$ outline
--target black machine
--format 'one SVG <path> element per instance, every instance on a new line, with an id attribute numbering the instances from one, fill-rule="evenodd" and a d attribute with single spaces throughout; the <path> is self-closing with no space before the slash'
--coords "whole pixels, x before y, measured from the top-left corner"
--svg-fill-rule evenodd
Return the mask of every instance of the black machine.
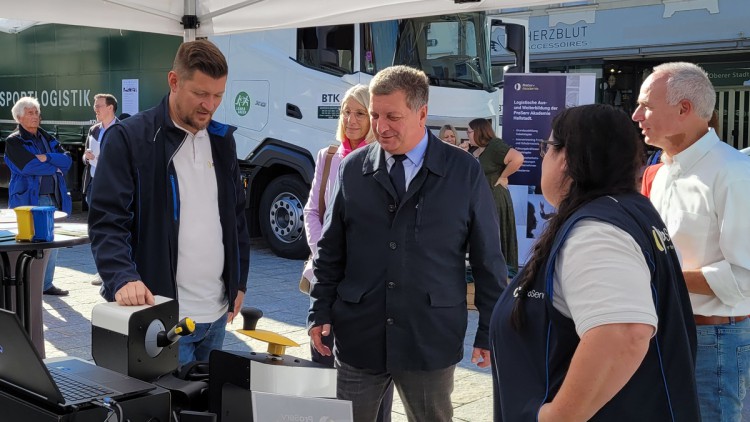
<path id="1" fill-rule="evenodd" d="M 177 301 L 157 296 L 153 306 L 120 306 L 115 303 L 104 303 L 95 306 L 92 312 L 92 354 L 98 366 L 76 358 L 65 357 L 43 361 L 13 313 L 0 310 L 0 420 L 60 421 L 200 422 L 267 421 L 289 416 L 290 412 L 299 415 L 312 415 L 316 420 L 352 421 L 350 403 L 336 399 L 336 371 L 309 361 L 284 354 L 286 347 L 299 345 L 286 337 L 255 327 L 263 312 L 254 308 L 242 309 L 244 325 L 238 332 L 269 344 L 267 353 L 213 350 L 209 362 L 196 362 L 178 369 L 178 338 L 194 330 L 194 324 L 187 318 L 179 322 Z M 79 383 L 72 387 L 65 386 L 69 382 Z"/>
<path id="2" fill-rule="evenodd" d="M 308 398 L 327 399 L 318 401 L 321 406 L 333 408 L 331 401 L 346 403 L 335 400 L 336 394 L 336 370 L 313 362 L 284 354 L 286 347 L 299 345 L 290 339 L 272 332 L 255 328 L 263 313 L 255 308 L 245 308 L 240 311 L 243 318 L 243 328 L 237 332 L 268 343 L 267 353 L 251 352 L 242 352 L 215 350 L 211 352 L 209 363 L 210 372 L 209 383 L 210 411 L 219 415 L 219 420 L 223 422 L 243 422 L 252 421 L 254 393 L 269 393 L 281 398 L 286 404 L 283 409 L 290 407 L 295 402 L 304 401 Z M 327 420 L 317 416 L 315 420 Z"/>
<path id="3" fill-rule="evenodd" d="M 114 303 L 105 303 L 95 306 L 92 312 L 92 355 L 98 365 L 150 382 L 170 392 L 172 409 L 182 422 L 182 414 L 187 420 L 212 421 L 213 415 L 203 413 L 204 419 L 200 419 L 202 410 L 208 409 L 208 363 L 196 363 L 188 365 L 178 371 L 178 341 L 180 336 L 192 333 L 196 325 L 190 318 L 184 318 L 178 322 L 179 314 L 178 301 L 156 295 L 154 306 L 121 306 Z"/>
<path id="4" fill-rule="evenodd" d="M 177 301 L 156 295 L 154 306 L 121 306 L 115 303 L 107 303 L 96 305 L 92 311 L 92 355 L 97 365 L 143 380 L 151 382 L 178 368 L 178 348 L 177 341 L 181 335 L 190 334 L 194 328 L 194 323 L 188 319 L 178 322 L 179 309 Z"/>
<path id="5" fill-rule="evenodd" d="M 112 410 L 122 411 L 122 403 L 142 397 L 151 397 L 149 402 L 166 402 L 166 412 L 162 412 L 162 417 L 169 417 L 169 394 L 163 390 L 156 392 L 156 386 L 92 364 L 83 360 L 71 357 L 50 359 L 43 361 L 15 314 L 4 310 L 0 310 L 0 330 L 3 334 L 0 340 L 0 406 L 3 410 L 3 419 L 14 420 L 29 419 L 29 415 L 36 415 L 30 420 L 64 420 L 75 416 L 77 420 L 87 420 L 87 414 L 96 420 L 96 415 L 106 415 Z"/>

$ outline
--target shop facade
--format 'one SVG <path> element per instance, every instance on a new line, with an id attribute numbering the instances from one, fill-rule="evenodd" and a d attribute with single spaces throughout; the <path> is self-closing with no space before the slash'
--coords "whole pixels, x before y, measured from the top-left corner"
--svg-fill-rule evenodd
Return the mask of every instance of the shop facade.
<path id="1" fill-rule="evenodd" d="M 536 73 L 594 73 L 597 77 L 596 102 L 611 104 L 631 114 L 635 108 L 640 85 L 656 65 L 671 61 L 688 61 L 701 65 L 707 72 L 717 91 L 717 109 L 721 117 L 721 138 L 738 149 L 750 147 L 750 131 L 748 125 L 750 109 L 750 3 L 746 0 L 700 0 L 610 1 L 586 1 L 565 5 L 511 11 L 505 16 L 529 18 L 528 44 L 531 70 Z M 503 63 L 504 57 L 493 55 L 493 62 Z"/>

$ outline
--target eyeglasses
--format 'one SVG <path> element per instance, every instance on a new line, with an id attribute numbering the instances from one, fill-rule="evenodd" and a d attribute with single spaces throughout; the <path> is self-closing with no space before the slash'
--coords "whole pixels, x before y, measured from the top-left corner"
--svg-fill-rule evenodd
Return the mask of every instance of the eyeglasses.
<path id="1" fill-rule="evenodd" d="M 106 104 L 96 105 L 96 104 L 93 106 L 94 110 L 98 110 L 100 108 L 108 106 Z"/>
<path id="2" fill-rule="evenodd" d="M 550 146 L 558 147 L 562 147 L 563 143 L 553 140 L 539 140 L 539 145 L 540 149 L 539 153 L 541 158 L 544 158 Z"/>
<path id="3" fill-rule="evenodd" d="M 352 117 L 359 121 L 365 120 L 369 117 L 366 113 L 359 111 L 355 111 L 345 110 L 342 112 L 344 119 L 348 119 Z"/>

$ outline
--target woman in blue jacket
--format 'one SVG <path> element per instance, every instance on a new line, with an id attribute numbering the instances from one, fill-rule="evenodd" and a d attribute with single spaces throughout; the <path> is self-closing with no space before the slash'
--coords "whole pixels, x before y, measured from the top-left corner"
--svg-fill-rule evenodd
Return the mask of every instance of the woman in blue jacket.
<path id="1" fill-rule="evenodd" d="M 635 178 L 640 166 L 642 145 L 628 116 L 607 105 L 588 105 L 565 110 L 555 118 L 550 139 L 541 141 L 542 169 L 541 187 L 546 200 L 558 209 L 534 247 L 527 265 L 501 296 L 493 312 L 490 328 L 496 421 L 700 421 L 694 375 L 696 336 L 691 307 L 675 249 L 659 216 L 649 201 L 635 190 Z"/>

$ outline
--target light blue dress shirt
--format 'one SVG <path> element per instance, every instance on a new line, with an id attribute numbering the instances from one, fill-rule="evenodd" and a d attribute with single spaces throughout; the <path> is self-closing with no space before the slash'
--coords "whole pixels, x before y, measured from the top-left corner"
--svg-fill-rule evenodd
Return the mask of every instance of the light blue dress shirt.
<path id="1" fill-rule="evenodd" d="M 425 134 L 418 144 L 411 150 L 406 153 L 407 159 L 403 160 L 406 183 L 406 189 L 408 192 L 408 188 L 411 182 L 421 168 L 428 143 L 428 134 L 425 128 Z M 389 172 L 395 160 L 392 154 L 384 150 L 386 161 L 387 169 Z"/>

